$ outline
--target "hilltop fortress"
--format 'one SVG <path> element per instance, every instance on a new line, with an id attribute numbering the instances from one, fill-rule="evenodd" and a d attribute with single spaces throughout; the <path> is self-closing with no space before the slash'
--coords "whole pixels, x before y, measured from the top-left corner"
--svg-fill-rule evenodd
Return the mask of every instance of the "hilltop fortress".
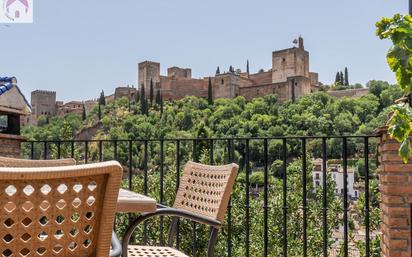
<path id="1" fill-rule="evenodd" d="M 229 72 L 220 73 L 219 68 L 214 77 L 192 78 L 192 70 L 188 68 L 172 67 L 168 68 L 166 77 L 160 74 L 160 63 L 149 61 L 145 61 L 138 64 L 138 76 L 137 80 L 140 91 L 144 86 L 146 96 L 149 97 L 152 82 L 155 96 L 159 90 L 164 100 L 177 100 L 189 96 L 208 97 L 209 78 L 211 82 L 213 98 L 232 98 L 243 95 L 247 100 L 275 93 L 280 101 L 294 100 L 300 97 L 319 90 L 318 73 L 310 72 L 309 65 L 309 52 L 305 50 L 303 37 L 294 41 L 295 47 L 272 52 L 272 68 L 266 71 L 262 69 L 257 73 L 250 73 L 248 63 L 245 72 L 231 68 Z M 57 116 L 62 116 L 72 113 L 80 115 L 84 112 L 89 113 L 97 104 L 97 98 L 85 101 L 72 101 L 65 103 L 56 100 L 56 91 L 34 90 L 31 95 L 32 114 L 22 118 L 22 125 L 37 124 L 37 117 L 42 116 L 52 117 Z M 106 101 L 111 101 L 125 97 L 134 102 L 139 93 L 136 87 L 122 86 L 116 88 L 114 94 L 106 96 Z"/>
<path id="2" fill-rule="evenodd" d="M 272 68 L 267 71 L 261 70 L 257 73 L 251 74 L 248 66 L 246 72 L 236 71 L 232 70 L 226 73 L 216 72 L 215 77 L 210 77 L 211 81 L 214 98 L 233 98 L 237 96 L 243 96 L 248 100 L 270 94 L 277 94 L 280 101 L 293 100 L 312 92 L 318 91 L 319 87 L 318 74 L 309 71 L 309 52 L 304 49 L 304 43 L 303 38 L 299 37 L 294 43 L 298 45 L 291 48 L 273 52 L 272 55 Z M 139 87 L 145 87 L 145 92 L 148 96 L 150 84 L 153 83 L 155 93 L 160 92 L 165 100 L 180 99 L 190 95 L 201 97 L 208 97 L 208 89 L 209 77 L 198 79 L 192 78 L 192 72 L 190 68 L 170 67 L 167 71 L 167 76 L 160 75 L 160 63 L 149 61 L 145 61 L 138 64 L 138 81 Z"/>

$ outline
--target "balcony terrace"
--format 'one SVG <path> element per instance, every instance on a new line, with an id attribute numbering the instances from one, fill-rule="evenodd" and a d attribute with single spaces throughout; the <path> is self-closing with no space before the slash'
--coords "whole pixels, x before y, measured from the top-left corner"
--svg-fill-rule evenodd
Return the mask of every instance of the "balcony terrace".
<path id="1" fill-rule="evenodd" d="M 228 206 L 224 227 L 219 233 L 215 256 L 379 256 L 381 233 L 378 226 L 380 219 L 377 170 L 379 136 L 339 136 L 337 137 L 301 137 L 177 139 L 103 140 L 79 141 L 30 141 L 23 143 L 22 149 L 24 158 L 37 159 L 57 159 L 71 157 L 76 159 L 79 164 L 99 162 L 109 160 L 118 160 L 124 167 L 123 187 L 154 198 L 161 204 L 172 205 L 179 182 L 182 167 L 187 161 L 192 160 L 208 164 L 224 164 L 234 162 L 239 164 L 240 170 L 231 200 Z M 205 256 L 208 231 L 203 227 L 190 222 L 180 221 L 173 246 L 192 256 Z M 152 245 L 165 245 L 170 219 L 160 218 L 137 229 L 132 241 Z M 339 163 L 343 174 L 341 183 L 343 186 L 341 194 L 336 192 L 337 181 L 333 179 L 328 169 L 321 169 L 323 179 L 320 186 L 314 185 L 313 162 L 316 158 L 320 158 L 322 163 L 321 167 Z M 359 189 L 359 198 L 349 195 L 347 177 L 349 169 L 356 170 L 356 180 L 364 187 Z M 135 215 L 118 214 L 116 221 L 116 232 L 121 238 L 128 224 Z"/>

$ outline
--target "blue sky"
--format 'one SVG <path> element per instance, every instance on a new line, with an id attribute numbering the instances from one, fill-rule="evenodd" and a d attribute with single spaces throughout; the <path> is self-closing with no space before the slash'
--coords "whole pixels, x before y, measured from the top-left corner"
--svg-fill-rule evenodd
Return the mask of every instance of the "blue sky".
<path id="1" fill-rule="evenodd" d="M 343 1 L 329 0 L 209 0 L 205 1 L 185 0 L 123 0 L 119 1 L 99 0 L 34 0 L 34 24 L 15 24 L 8 27 L 0 25 L 2 39 L 0 55 L 0 76 L 16 76 L 23 91 L 30 98 L 30 91 L 37 89 L 55 90 L 59 100 L 84 100 L 97 97 L 102 89 L 109 95 L 117 86 L 137 83 L 137 63 L 144 60 L 160 61 L 163 75 L 170 66 L 191 67 L 194 78 L 213 75 L 218 65 L 224 71 L 231 65 L 244 70 L 248 58 L 252 72 L 271 67 L 271 51 L 291 47 L 293 39 L 300 35 L 304 36 L 306 49 L 310 52 L 311 71 L 319 72 L 321 82 L 328 83 L 333 82 L 336 71 L 348 66 L 351 83 L 365 83 L 371 79 L 380 79 L 394 82 L 394 76 L 387 67 L 385 55 L 390 44 L 376 38 L 374 24 L 380 17 L 407 12 L 407 1 L 381 0 L 347 0 Z"/>

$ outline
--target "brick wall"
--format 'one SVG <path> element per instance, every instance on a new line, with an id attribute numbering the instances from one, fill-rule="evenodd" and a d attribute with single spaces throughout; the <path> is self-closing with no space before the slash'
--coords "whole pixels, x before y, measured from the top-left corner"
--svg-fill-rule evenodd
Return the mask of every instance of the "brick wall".
<path id="1" fill-rule="evenodd" d="M 3 134 L 0 134 L 0 146 L 1 144 L 0 151 L 0 156 L 7 157 L 17 158 L 21 158 L 21 143 L 24 139 L 20 136 Z"/>
<path id="2" fill-rule="evenodd" d="M 411 218 L 410 208 L 412 201 L 412 157 L 407 165 L 403 163 L 398 155 L 399 144 L 384 133 L 381 140 L 380 149 L 380 172 L 379 176 L 381 197 L 381 208 L 382 212 L 381 223 L 382 241 L 381 239 L 382 257 L 411 257 Z"/>

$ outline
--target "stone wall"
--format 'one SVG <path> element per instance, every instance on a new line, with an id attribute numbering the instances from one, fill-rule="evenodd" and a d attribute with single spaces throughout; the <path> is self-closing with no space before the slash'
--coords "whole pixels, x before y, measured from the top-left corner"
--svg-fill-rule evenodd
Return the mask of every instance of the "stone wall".
<path id="1" fill-rule="evenodd" d="M 0 133 L 0 145 L 1 143 L 0 152 L 0 156 L 7 157 L 17 158 L 21 158 L 21 142 L 25 140 L 24 139 L 23 137 L 17 135 L 13 135 L 3 134 Z"/>
<path id="2" fill-rule="evenodd" d="M 358 89 L 340 90 L 332 91 L 328 91 L 327 94 L 329 94 L 331 96 L 338 98 L 346 97 L 357 98 L 367 95 L 369 93 L 369 89 L 367 88 L 362 88 Z"/>
<path id="3" fill-rule="evenodd" d="M 123 97 L 125 97 L 131 100 L 131 102 L 134 102 L 136 100 L 137 90 L 136 88 L 132 87 L 117 87 L 115 90 L 114 98 L 115 100 L 119 99 Z"/>
<path id="4" fill-rule="evenodd" d="M 146 62 L 139 63 L 138 66 L 138 79 L 139 87 L 144 84 L 145 88 L 145 93 L 148 97 L 149 92 L 148 88 L 149 89 L 151 81 L 155 84 L 160 82 L 160 63 L 148 61 L 144 61 Z"/>
<path id="5" fill-rule="evenodd" d="M 300 39 L 296 42 L 299 46 L 279 51 L 272 52 L 272 68 L 268 71 L 259 72 L 254 74 L 247 72 L 239 72 L 219 74 L 211 78 L 214 98 L 233 98 L 237 96 L 243 96 L 249 99 L 256 97 L 262 97 L 268 94 L 278 94 L 280 101 L 291 100 L 294 95 L 296 99 L 302 96 L 318 90 L 318 73 L 309 73 L 309 53 L 304 49 L 303 38 L 298 38 Z M 160 76 L 160 64 L 155 62 L 146 61 L 139 64 L 138 79 L 139 85 L 145 84 L 145 93 L 148 95 L 151 78 L 155 84 L 155 91 L 161 90 L 164 99 L 172 99 L 176 100 L 188 96 L 207 97 L 208 83 L 209 76 L 202 79 L 193 79 L 191 76 L 191 69 L 186 68 L 172 67 L 168 69 L 168 76 Z M 292 80 L 295 81 L 295 90 L 292 89 Z"/>
<path id="6" fill-rule="evenodd" d="M 31 93 L 31 97 L 32 113 L 36 116 L 44 115 L 48 115 L 52 116 L 56 115 L 56 92 L 52 91 L 36 90 Z"/>

